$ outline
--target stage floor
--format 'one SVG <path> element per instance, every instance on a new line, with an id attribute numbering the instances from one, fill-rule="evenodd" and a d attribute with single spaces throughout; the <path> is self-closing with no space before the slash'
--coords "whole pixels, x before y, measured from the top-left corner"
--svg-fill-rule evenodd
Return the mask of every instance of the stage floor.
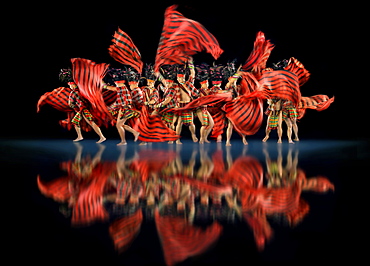
<path id="1" fill-rule="evenodd" d="M 302 140 L 293 144 L 284 143 L 278 144 L 272 139 L 265 143 L 253 139 L 246 146 L 239 140 L 232 140 L 232 146 L 228 147 L 223 143 L 198 144 L 185 139 L 182 145 L 163 143 L 155 143 L 145 146 L 131 141 L 125 146 L 116 146 L 119 140 L 108 140 L 102 144 L 97 144 L 92 140 L 84 140 L 78 143 L 68 140 L 46 140 L 9 139 L 1 141 L 1 160 L 4 179 L 11 180 L 11 185 L 3 187 L 13 214 L 2 219 L 10 224 L 2 229 L 10 236 L 12 252 L 40 265 L 51 265 L 57 263 L 123 265 L 244 265 L 251 263 L 288 262 L 339 262 L 347 258 L 356 261 L 359 242 L 354 237 L 357 215 L 353 210 L 353 202 L 358 201 L 356 190 L 362 183 L 360 179 L 369 157 L 368 141 L 330 140 Z"/>

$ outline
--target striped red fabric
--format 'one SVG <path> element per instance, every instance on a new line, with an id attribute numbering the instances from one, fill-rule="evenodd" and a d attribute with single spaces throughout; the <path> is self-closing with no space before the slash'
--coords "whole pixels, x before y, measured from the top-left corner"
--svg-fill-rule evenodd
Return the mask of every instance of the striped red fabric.
<path id="1" fill-rule="evenodd" d="M 164 254 L 166 265 L 171 266 L 182 262 L 188 258 L 194 256 L 204 253 L 208 249 L 218 240 L 222 231 L 222 227 L 219 223 L 215 222 L 203 229 L 202 227 L 196 227 L 183 218 L 185 217 L 161 216 L 158 210 L 155 210 L 155 221 L 157 229 L 161 242 Z"/>
<path id="2" fill-rule="evenodd" d="M 302 63 L 295 58 L 293 57 L 291 57 L 288 62 L 287 66 L 284 69 L 291 72 L 296 74 L 298 78 L 299 84 L 299 86 L 301 86 L 306 83 L 310 76 L 310 74 L 304 67 Z"/>
<path id="3" fill-rule="evenodd" d="M 185 64 L 190 58 L 193 55 L 204 50 L 209 53 L 216 59 L 222 54 L 223 50 L 221 49 L 217 40 L 205 27 L 198 22 L 184 17 L 180 12 L 176 11 L 177 5 L 172 5 L 166 9 L 164 17 L 164 24 L 157 51 L 154 67 L 154 71 L 158 72 L 161 65 Z"/>
<path id="4" fill-rule="evenodd" d="M 115 248 L 119 254 L 127 250 L 137 236 L 140 230 L 143 219 L 142 209 L 138 209 L 135 213 L 129 216 L 117 219 L 109 227 L 109 233 L 113 241 Z"/>
<path id="5" fill-rule="evenodd" d="M 248 135 L 252 135 L 256 133 L 260 128 L 262 124 L 263 120 L 263 103 L 261 99 L 250 99 L 245 101 L 243 97 L 239 97 L 241 98 L 236 99 L 231 102 L 227 103 L 223 108 L 226 114 L 226 117 L 231 121 L 233 125 L 235 130 L 240 134 Z"/>
<path id="6" fill-rule="evenodd" d="M 37 104 L 37 112 L 39 112 L 41 107 L 45 104 L 47 104 L 60 111 L 65 112 L 73 112 L 73 109 L 68 105 L 68 101 L 71 90 L 69 87 L 59 87 L 50 92 L 47 92 L 40 97 Z"/>
<path id="7" fill-rule="evenodd" d="M 251 53 L 241 69 L 243 71 L 248 71 L 254 68 L 254 72 L 261 72 L 259 71 L 266 68 L 266 63 L 274 47 L 274 46 L 270 41 L 265 39 L 265 36 L 263 32 L 259 31 L 257 34 L 256 39 L 254 43 L 254 47 Z"/>
<path id="8" fill-rule="evenodd" d="M 306 109 L 314 109 L 317 111 L 322 111 L 328 108 L 334 101 L 334 97 L 329 98 L 327 95 L 313 95 L 315 96 L 305 97 L 301 97 L 297 110 L 298 114 L 298 119 L 300 119 L 304 116 Z"/>
<path id="9" fill-rule="evenodd" d="M 107 72 L 109 65 L 105 63 L 97 64 L 91 60 L 80 58 L 71 58 L 72 66 L 72 74 L 74 81 L 78 87 L 81 96 L 90 103 L 91 107 L 90 112 L 96 112 L 95 119 L 100 120 L 100 124 L 106 124 L 108 120 L 112 118 L 108 110 L 103 98 L 102 93 L 103 79 Z"/>
<path id="10" fill-rule="evenodd" d="M 135 45 L 132 40 L 128 35 L 128 34 L 122 31 L 119 27 L 117 32 L 115 31 L 112 41 L 113 42 L 108 49 L 110 56 L 117 61 L 125 65 L 128 65 L 134 68 L 138 73 L 142 73 L 143 63 L 141 59 L 141 55 L 138 49 Z"/>
<path id="11" fill-rule="evenodd" d="M 292 102 L 294 106 L 298 106 L 301 99 L 301 95 L 298 78 L 296 74 L 285 70 L 276 70 L 274 71 L 264 71 L 259 81 L 261 85 L 260 90 L 256 93 L 262 93 L 263 97 L 268 99 L 279 98 L 287 100 Z"/>
<path id="12" fill-rule="evenodd" d="M 159 115 L 149 115 L 147 109 L 144 105 L 141 110 L 141 114 L 139 118 L 140 121 L 137 126 L 137 129 L 140 133 L 138 140 L 145 142 L 159 142 L 174 141 L 178 139 L 180 135 L 177 135 L 175 131 L 167 127 Z"/>

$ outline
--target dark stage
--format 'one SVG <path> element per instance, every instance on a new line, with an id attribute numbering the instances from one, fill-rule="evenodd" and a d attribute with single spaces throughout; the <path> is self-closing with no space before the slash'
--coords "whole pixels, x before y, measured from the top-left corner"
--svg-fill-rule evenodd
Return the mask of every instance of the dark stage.
<path id="1" fill-rule="evenodd" d="M 14 183 L 8 194 L 12 203 L 16 202 L 8 229 L 4 229 L 14 245 L 12 251 L 40 265 L 60 263 L 120 265 L 191 265 L 243 265 L 247 263 L 304 262 L 339 262 L 346 259 L 356 260 L 358 248 L 353 242 L 356 220 L 352 204 L 358 178 L 369 156 L 367 142 L 343 140 L 306 140 L 292 144 L 277 144 L 273 139 L 264 144 L 259 140 L 250 140 L 247 146 L 242 145 L 240 140 L 233 140 L 231 147 L 225 147 L 224 143 L 198 144 L 186 139 L 182 145 L 159 143 L 143 146 L 130 140 L 127 146 L 116 146 L 117 139 L 98 144 L 91 140 L 85 140 L 77 144 L 65 139 L 43 140 L 18 139 L 1 141 L 3 171 Z M 118 180 L 132 188 L 124 190 Z M 119 193 L 127 195 L 120 201 L 116 199 Z M 280 165 L 284 169 L 279 176 L 276 171 Z M 151 183 L 153 191 L 151 204 L 149 189 Z M 123 177 L 118 177 L 117 172 L 123 173 Z M 178 188 L 180 197 L 175 195 Z M 113 239 L 121 239 L 116 244 Z"/>

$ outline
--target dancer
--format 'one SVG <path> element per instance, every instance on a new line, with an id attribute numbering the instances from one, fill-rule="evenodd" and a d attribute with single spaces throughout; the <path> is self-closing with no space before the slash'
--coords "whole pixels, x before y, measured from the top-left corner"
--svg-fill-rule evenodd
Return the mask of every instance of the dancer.
<path id="1" fill-rule="evenodd" d="M 120 136 L 121 140 L 117 145 L 127 145 L 125 130 L 131 132 L 134 136 L 134 141 L 136 142 L 138 138 L 140 133 L 129 126 L 125 124 L 129 119 L 136 117 L 140 115 L 139 111 L 133 109 L 132 102 L 132 98 L 130 92 L 125 84 L 127 72 L 122 69 L 110 69 L 109 73 L 112 77 L 114 81 L 116 86 L 112 86 L 106 85 L 103 87 L 106 89 L 117 91 L 117 98 L 115 102 L 108 107 L 109 111 L 115 118 L 115 124 L 118 132 Z"/>
<path id="2" fill-rule="evenodd" d="M 72 78 L 72 74 L 70 69 L 62 69 L 59 76 L 60 80 L 64 82 L 67 82 L 71 90 L 69 96 L 68 105 L 74 110 L 75 114 L 71 121 L 73 123 L 75 130 L 77 134 L 77 138 L 74 140 L 75 142 L 83 140 L 83 137 L 81 127 L 81 120 L 85 121 L 96 132 L 99 137 L 98 143 L 103 143 L 106 139 L 103 134 L 100 128 L 94 121 L 93 116 L 87 107 L 89 105 L 82 98 L 79 92 L 79 90 L 76 84 Z"/>
<path id="3" fill-rule="evenodd" d="M 186 70 L 184 65 L 176 65 L 179 96 L 179 107 L 183 107 L 187 104 L 192 101 L 193 97 L 198 97 L 198 93 L 199 94 L 193 84 L 195 75 L 194 67 L 192 61 L 190 61 L 190 74 L 188 80 L 185 80 Z M 199 142 L 195 132 L 196 130 L 194 123 L 194 115 L 193 110 L 184 110 L 178 114 L 178 118 L 177 122 L 176 131 L 177 135 L 181 135 L 182 127 L 183 125 L 188 126 L 190 131 L 193 142 Z M 179 138 L 176 142 L 176 144 L 183 144 Z"/>
<path id="4" fill-rule="evenodd" d="M 268 108 L 264 114 L 268 115 L 267 123 L 265 131 L 266 134 L 262 141 L 266 142 L 269 138 L 271 131 L 277 129 L 278 137 L 278 143 L 282 143 L 282 114 L 281 99 L 269 99 L 267 100 Z"/>

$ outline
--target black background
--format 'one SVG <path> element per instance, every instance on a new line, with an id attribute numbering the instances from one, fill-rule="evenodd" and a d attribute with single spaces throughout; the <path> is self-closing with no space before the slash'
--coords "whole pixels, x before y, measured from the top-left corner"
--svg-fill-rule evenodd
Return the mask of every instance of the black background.
<path id="1" fill-rule="evenodd" d="M 35 2 L 21 6 L 25 12 L 15 13 L 8 25 L 15 25 L 13 32 L 14 36 L 9 42 L 14 52 L 3 51 L 11 58 L 10 72 L 6 79 L 10 84 L 6 90 L 5 106 L 7 122 L 1 133 L 2 137 L 17 138 L 75 138 L 75 131 L 67 132 L 59 126 L 58 121 L 65 118 L 65 114 L 45 105 L 38 114 L 36 110 L 36 104 L 41 95 L 58 87 L 66 85 L 58 81 L 59 70 L 70 66 L 70 59 L 77 57 L 89 59 L 99 63 L 109 63 L 112 67 L 121 65 L 107 54 L 114 32 L 119 27 L 129 35 L 139 50 L 144 63 L 153 63 L 162 29 L 165 9 L 172 4 L 178 4 L 177 10 L 187 17 L 201 23 L 216 37 L 224 51 L 216 63 L 225 63 L 236 58 L 241 65 L 251 53 L 257 32 L 262 30 L 275 46 L 267 63 L 268 67 L 274 62 L 293 57 L 297 58 L 311 74 L 309 81 L 301 87 L 302 95 L 307 96 L 322 94 L 335 97 L 335 101 L 328 109 L 321 112 L 308 110 L 299 125 L 301 139 L 310 138 L 345 139 L 366 138 L 366 130 L 359 131 L 355 129 L 361 105 L 348 98 L 357 88 L 348 86 L 345 81 L 348 74 L 343 66 L 349 61 L 345 54 L 347 42 L 350 36 L 346 35 L 340 3 L 334 7 L 329 5 L 290 5 L 279 2 L 271 3 L 254 3 L 246 1 L 147 1 L 103 1 L 76 5 L 66 2 L 52 2 L 40 5 Z M 200 53 L 193 57 L 196 64 L 206 62 L 212 64 L 214 60 L 210 54 Z M 117 132 L 113 129 L 103 129 L 107 138 L 118 138 Z M 264 123 L 259 132 L 250 138 L 263 139 L 266 116 Z"/>

